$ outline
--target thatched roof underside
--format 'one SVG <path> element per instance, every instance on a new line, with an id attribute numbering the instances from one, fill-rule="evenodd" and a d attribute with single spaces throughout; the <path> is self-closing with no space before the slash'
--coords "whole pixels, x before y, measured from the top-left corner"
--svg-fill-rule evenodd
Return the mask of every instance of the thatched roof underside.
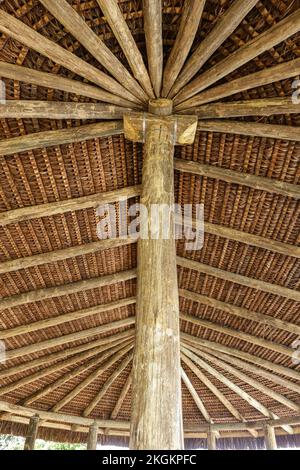
<path id="1" fill-rule="evenodd" d="M 264 247 L 206 231 L 203 249 L 194 252 L 186 251 L 182 242 L 177 243 L 178 257 L 202 263 L 198 270 L 178 265 L 181 313 L 210 323 L 199 324 L 181 319 L 181 332 L 212 343 L 199 345 L 198 356 L 217 373 L 193 363 L 232 405 L 246 422 L 300 415 L 299 406 L 300 366 L 292 362 L 292 343 L 299 338 L 300 313 L 299 304 L 299 250 L 289 251 L 300 246 L 299 170 L 300 142 L 299 135 L 300 116 L 299 112 L 225 118 L 234 121 L 286 126 L 295 131 L 295 138 L 284 139 L 198 129 L 194 146 L 176 147 L 175 156 L 180 162 L 191 161 L 243 175 L 260 176 L 266 184 L 276 182 L 290 183 L 299 194 L 285 195 L 277 189 L 256 189 L 242 180 L 242 184 L 180 170 L 175 170 L 175 199 L 179 204 L 204 203 L 205 222 L 260 237 L 265 241 Z M 93 195 L 141 184 L 143 145 L 128 141 L 120 134 L 67 144 L 55 145 L 0 156 L 0 201 L 1 221 L 18 209 Z M 42 370 L 59 363 L 59 359 L 31 363 L 37 359 L 133 329 L 133 323 L 66 342 L 39 348 L 39 343 L 136 316 L 134 302 L 70 321 L 10 336 L 4 339 L 8 354 L 17 351 L 0 368 L 0 400 L 41 410 L 51 410 L 99 367 L 103 352 L 84 358 L 44 374 Z M 0 302 L 21 294 L 74 283 L 135 269 L 137 264 L 136 244 L 132 243 L 83 255 L 78 251 L 76 256 L 22 268 L 1 271 Z M 0 263 L 84 245 L 97 241 L 95 208 L 91 207 L 55 215 L 31 216 L 27 219 L 3 224 L 0 228 Z M 99 305 L 136 297 L 136 280 L 133 274 L 130 279 L 66 294 L 44 296 L 29 302 L 20 297 L 14 297 L 15 303 L 0 310 L 0 339 L 3 331 Z M 299 2 L 292 0 L 260 0 L 204 64 L 198 76 L 280 21 L 299 10 Z M 99 63 L 38 0 L 3 0 L 0 8 L 98 69 L 106 71 Z M 84 79 L 2 32 L 0 39 L 0 61 L 80 81 Z M 222 84 L 300 57 L 300 34 L 296 33 L 228 74 L 216 84 Z M 0 145 L 9 139 L 40 132 L 79 127 L 99 120 L 32 118 L 0 118 Z M 96 103 L 96 99 L 5 77 L 7 100 L 27 100 Z M 130 66 L 96 0 L 67 0 L 128 70 Z M 131 361 L 115 379 L 88 417 L 130 421 L 130 386 L 115 417 L 113 412 L 131 371 Z M 80 416 L 124 360 L 125 353 L 96 376 L 58 411 L 65 414 Z M 238 419 L 184 361 L 183 367 L 214 423 L 236 423 Z M 232 102 L 274 98 L 292 98 L 294 76 L 225 96 L 217 101 Z M 163 0 L 163 39 L 165 64 L 174 44 L 182 16 L 184 0 Z M 147 65 L 142 2 L 121 0 L 119 5 L 144 60 Z M 207 0 L 190 55 L 209 33 L 232 4 L 231 0 Z M 186 291 L 283 321 L 299 329 L 276 328 L 264 320 L 242 317 L 185 295 Z M 183 382 L 183 410 L 185 428 L 207 423 Z M 86 434 L 66 430 L 40 427 L 39 436 L 59 440 L 86 441 Z M 17 414 L 5 414 L 0 423 L 0 432 L 26 433 L 26 423 L 19 422 Z M 218 349 L 220 345 L 275 364 L 272 370 L 265 363 L 251 362 L 250 356 L 227 355 Z M 28 404 L 27 399 L 67 374 L 71 377 Z M 240 394 L 240 390 L 255 399 L 269 415 L 265 415 Z M 293 445 L 297 438 L 278 428 L 283 440 Z M 229 280 L 226 272 L 242 275 L 245 281 Z M 230 371 L 226 365 L 248 376 L 250 383 Z M 253 379 L 272 391 L 269 395 L 254 385 Z M 233 435 L 241 439 L 253 439 L 248 431 Z M 272 249 L 271 241 L 280 242 L 287 250 Z M 223 272 L 205 273 L 202 265 L 219 269 Z M 238 387 L 233 389 L 220 379 L 220 374 Z M 190 338 L 189 345 L 195 354 L 198 347 Z M 291 405 L 278 401 L 278 395 L 285 397 Z M 5 374 L 24 363 L 18 372 Z M 84 364 L 77 376 L 71 372 Z M 105 436 L 106 442 L 113 442 L 114 436 Z M 240 361 L 239 365 L 229 362 L 233 358 Z M 27 352 L 20 348 L 35 345 Z M 251 279 L 259 281 L 254 288 Z M 138 200 L 130 197 L 129 204 Z"/>

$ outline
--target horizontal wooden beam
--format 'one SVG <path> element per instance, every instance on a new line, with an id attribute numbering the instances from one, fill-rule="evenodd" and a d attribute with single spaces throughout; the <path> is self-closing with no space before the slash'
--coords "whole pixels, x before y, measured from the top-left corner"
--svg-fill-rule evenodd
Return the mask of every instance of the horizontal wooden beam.
<path id="1" fill-rule="evenodd" d="M 122 83 L 122 85 L 141 101 L 147 101 L 147 96 L 139 85 L 129 72 L 105 43 L 101 40 L 100 36 L 93 31 L 87 24 L 80 14 L 65 0 L 40 0 L 46 9 L 50 11 L 55 18 L 81 43 L 84 47 L 117 81 Z"/>
<path id="2" fill-rule="evenodd" d="M 253 175 L 247 173 L 243 173 L 214 166 L 181 159 L 175 159 L 175 169 L 184 172 L 215 179 L 253 188 L 254 189 L 282 195 L 286 197 L 292 197 L 290 198 L 300 199 L 300 186 L 265 177 Z"/>
<path id="3" fill-rule="evenodd" d="M 243 101 L 229 102 L 221 102 L 205 104 L 198 107 L 186 109 L 180 112 L 183 114 L 196 114 L 199 119 L 227 118 L 249 116 L 269 116 L 281 114 L 295 114 L 300 113 L 300 104 L 293 102 L 292 97 L 287 97 L 285 98 L 268 98 Z M 253 132 L 255 132 L 255 128 L 254 126 Z"/>
<path id="4" fill-rule="evenodd" d="M 216 331 L 225 335 L 242 340 L 251 344 L 255 344 L 261 347 L 278 353 L 286 356 L 292 358 L 295 352 L 296 351 L 292 348 L 258 337 L 242 331 L 233 329 L 216 323 L 193 316 L 180 313 L 180 319 L 189 323 L 214 331 Z"/>
<path id="5" fill-rule="evenodd" d="M 291 60 L 250 74 L 208 89 L 194 96 L 180 105 L 180 109 L 185 109 L 190 108 L 214 101 L 254 88 L 290 78 L 297 77 L 300 73 L 300 58 Z"/>
<path id="6" fill-rule="evenodd" d="M 53 317 L 48 318 L 27 324 L 4 330 L 0 330 L 0 338 L 1 340 L 36 331 L 69 322 L 95 315 L 108 312 L 112 310 L 122 308 L 130 305 L 135 304 L 136 300 L 134 297 L 131 297 L 111 302 L 80 310 L 74 311 L 69 313 L 63 314 Z"/>
<path id="7" fill-rule="evenodd" d="M 272 26 L 266 31 L 256 36 L 251 40 L 247 42 L 241 47 L 229 55 L 188 84 L 184 89 L 179 92 L 175 98 L 175 104 L 178 104 L 207 88 L 214 83 L 220 80 L 224 77 L 256 57 L 285 40 L 294 34 L 298 33 L 300 29 L 300 12 L 298 8 L 296 11 Z"/>
<path id="8" fill-rule="evenodd" d="M 267 282 L 245 276 L 216 268 L 202 263 L 185 258 L 177 257 L 177 264 L 182 267 L 193 270 L 225 280 L 231 282 L 235 283 L 251 288 L 263 291 L 271 294 L 276 295 L 282 296 L 298 302 L 300 301 L 300 292 L 292 289 Z"/>
<path id="9" fill-rule="evenodd" d="M 120 106 L 127 107 L 138 107 L 141 105 L 132 102 L 95 86 L 87 84 L 81 81 L 65 78 L 54 73 L 49 73 L 35 70 L 24 66 L 12 64 L 6 62 L 0 61 L 0 77 L 22 82 L 23 82 L 56 90 L 61 90 L 73 94 L 90 98 Z"/>
<path id="10" fill-rule="evenodd" d="M 74 143 L 118 134 L 123 132 L 122 120 L 93 124 L 83 125 L 71 128 L 39 132 L 17 137 L 6 139 L 0 141 L 0 155 L 11 155 L 17 153 L 35 149 Z"/>
<path id="11" fill-rule="evenodd" d="M 86 79 L 102 88 L 123 98 L 136 103 L 140 103 L 140 100 L 127 90 L 114 79 L 100 70 L 54 42 L 50 40 L 27 25 L 15 17 L 0 9 L 0 31 L 19 42 L 43 55 L 58 64 L 70 70 L 74 73 Z"/>
<path id="12" fill-rule="evenodd" d="M 62 101 L 46 101 L 24 100 L 8 100 L 0 105 L 0 118 L 23 118 L 68 119 L 86 120 L 90 119 L 113 120 L 122 120 L 124 113 L 132 112 L 135 108 L 134 105 L 126 108 L 109 104 L 99 103 L 66 102 Z"/>
<path id="13" fill-rule="evenodd" d="M 221 301 L 201 294 L 189 291 L 184 289 L 179 289 L 179 295 L 186 299 L 205 305 L 212 307 L 238 317 L 257 322 L 262 323 L 272 328 L 284 330 L 296 335 L 300 336 L 300 326 L 274 317 L 249 310 L 245 308 L 240 307 L 227 303 Z"/>
<path id="14" fill-rule="evenodd" d="M 113 330 L 117 330 L 121 328 L 126 328 L 132 326 L 135 322 L 135 317 L 130 317 L 124 319 L 113 322 L 108 323 L 95 327 L 84 330 L 79 331 L 62 336 L 57 337 L 37 343 L 35 343 L 15 349 L 11 349 L 6 351 L 6 360 L 14 359 L 14 358 L 27 355 L 34 353 L 60 345 L 65 344 L 86 338 L 96 336 Z"/>
<path id="15" fill-rule="evenodd" d="M 0 299 L 0 311 L 6 309 L 29 303 L 70 294 L 111 285 L 121 282 L 131 280 L 136 278 L 136 269 L 131 269 L 116 273 L 98 277 L 74 282 L 67 284 L 39 289 L 20 294 L 18 294 Z"/>
<path id="16" fill-rule="evenodd" d="M 193 77 L 202 67 L 209 58 L 233 32 L 257 2 L 257 0 L 236 0 L 222 14 L 211 31 L 200 43 L 186 63 L 170 93 L 170 97 L 173 98 Z"/>
<path id="17" fill-rule="evenodd" d="M 207 340 L 190 335 L 185 333 L 181 333 L 182 340 L 197 346 L 211 349 L 218 352 L 222 352 L 231 356 L 237 357 L 243 360 L 272 371 L 277 373 L 282 376 L 288 377 L 298 381 L 300 381 L 300 372 L 288 367 L 282 366 L 274 362 L 269 361 L 262 358 L 257 355 L 253 355 L 237 349 L 225 346 L 219 343 Z"/>
<path id="18" fill-rule="evenodd" d="M 20 208 L 0 213 L 0 225 L 4 226 L 9 224 L 18 223 L 23 221 L 41 217 L 47 217 L 64 214 L 64 213 L 91 208 L 95 208 L 101 205 L 113 203 L 121 199 L 122 200 L 136 197 L 140 195 L 141 191 L 141 186 L 131 186 L 124 188 L 115 190 L 81 197 L 32 206 Z"/>

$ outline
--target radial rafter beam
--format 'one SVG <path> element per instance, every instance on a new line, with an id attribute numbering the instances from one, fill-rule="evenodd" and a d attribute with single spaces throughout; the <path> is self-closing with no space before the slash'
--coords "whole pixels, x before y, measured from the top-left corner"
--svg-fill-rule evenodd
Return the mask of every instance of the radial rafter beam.
<path id="1" fill-rule="evenodd" d="M 299 185 L 288 183 L 265 177 L 253 175 L 247 173 L 243 173 L 214 166 L 186 160 L 179 159 L 175 159 L 175 169 L 184 172 L 215 179 L 253 188 L 254 189 L 297 199 L 300 199 L 300 190 Z M 214 129 L 219 129 L 218 132 L 222 132 L 221 127 L 214 126 Z"/>
<path id="2" fill-rule="evenodd" d="M 256 355 L 253 355 L 237 349 L 228 347 L 216 342 L 210 341 L 200 338 L 195 337 L 191 335 L 185 333 L 181 333 L 181 337 L 185 342 L 192 343 L 194 346 L 208 348 L 218 352 L 222 352 L 231 356 L 239 358 L 245 361 L 247 361 L 260 367 L 263 367 L 286 377 L 288 377 L 298 381 L 300 381 L 300 373 L 297 371 L 292 369 L 264 359 Z M 299 392 L 299 388 L 296 390 Z"/>
<path id="3" fill-rule="evenodd" d="M 62 129 L 32 133 L 27 135 L 5 139 L 0 142 L 0 155 L 9 155 L 30 150 L 80 142 L 107 136 L 116 135 L 123 132 L 122 120 L 114 121 L 77 126 L 77 127 Z"/>
<path id="4" fill-rule="evenodd" d="M 106 192 L 70 199 L 32 206 L 20 208 L 0 213 L 0 225 L 4 226 L 10 224 L 17 223 L 39 217 L 46 217 L 63 214 L 69 212 L 91 208 L 95 208 L 101 205 L 113 203 L 121 199 L 123 200 L 139 196 L 141 191 L 141 186 L 132 186 L 124 188 Z"/>
<path id="5" fill-rule="evenodd" d="M 271 294 L 276 295 L 282 296 L 298 302 L 300 301 L 300 291 L 294 290 L 267 282 L 245 276 L 227 271 L 189 259 L 181 257 L 177 257 L 177 264 L 182 267 L 188 269 L 197 271 L 205 274 L 217 277 L 224 280 L 242 285 L 251 288 L 263 291 Z"/>
<path id="6" fill-rule="evenodd" d="M 183 89 L 175 98 L 175 104 L 178 104 L 207 88 L 241 66 L 295 34 L 300 31 L 300 11 L 298 8 L 296 11 L 253 39 L 202 74 Z"/>
<path id="7" fill-rule="evenodd" d="M 222 102 L 206 104 L 201 106 L 182 111 L 185 114 L 196 114 L 199 119 L 229 118 L 233 117 L 254 116 L 270 116 L 280 114 L 295 114 L 300 113 L 300 103 L 298 104 L 294 103 L 292 97 L 280 98 L 269 98 L 250 100 L 231 102 Z"/>
<path id="8" fill-rule="evenodd" d="M 144 26 L 148 60 L 148 64 L 150 76 L 156 97 L 160 96 L 162 83 L 163 65 L 163 50 L 162 27 L 162 0 L 143 0 Z"/>
<path id="9" fill-rule="evenodd" d="M 253 388 L 259 391 L 265 395 L 280 403 L 296 412 L 300 413 L 300 405 L 294 402 L 283 395 L 273 390 L 257 380 L 251 377 L 232 366 L 221 360 L 209 354 L 202 349 L 199 353 L 202 356 L 200 357 L 205 359 L 209 362 L 219 367 L 238 379 L 249 385 Z"/>
<path id="10" fill-rule="evenodd" d="M 150 98 L 154 98 L 154 95 L 149 75 L 144 63 L 142 55 L 138 48 L 130 30 L 120 9 L 117 0 L 97 0 L 98 3 L 107 20 L 125 55 L 135 78 L 136 78 Z M 51 2 L 53 0 L 47 0 L 47 3 Z"/>
<path id="11" fill-rule="evenodd" d="M 91 402 L 86 408 L 83 413 L 83 416 L 87 417 L 91 414 L 111 386 L 114 382 L 126 368 L 132 360 L 133 356 L 132 352 L 125 357 L 119 365 L 113 372 L 104 384 L 101 389 L 94 398 Z"/>
<path id="12" fill-rule="evenodd" d="M 57 286 L 44 288 L 33 291 L 0 299 L 0 311 L 9 308 L 17 307 L 16 306 L 51 298 L 70 294 L 111 285 L 121 282 L 131 280 L 136 278 L 136 269 L 132 269 L 112 274 L 98 277 L 74 282 Z"/>
<path id="13" fill-rule="evenodd" d="M 54 17 L 85 47 L 110 74 L 128 90 L 142 101 L 147 101 L 147 96 L 128 71 L 100 38 L 98 34 L 94 33 L 84 20 L 66 0 L 40 0 L 47 10 L 51 12 Z"/>
<path id="14" fill-rule="evenodd" d="M 258 0 L 235 0 L 231 6 L 223 13 L 216 25 L 203 41 L 200 44 L 187 62 L 183 69 L 170 93 L 170 97 L 174 97 L 193 77 L 218 48 L 231 34 L 238 26 L 244 18 L 256 4 Z"/>
<path id="15" fill-rule="evenodd" d="M 2 10 L 0 10 L 0 31 L 11 37 L 21 43 L 47 57 L 51 60 L 106 90 L 128 100 L 137 103 L 141 101 L 117 82 L 117 81 L 75 55 L 39 33 L 18 19 Z"/>
<path id="16" fill-rule="evenodd" d="M 188 55 L 197 32 L 206 0 L 186 0 L 184 6 L 181 20 L 178 33 L 164 70 L 163 79 L 163 85 L 162 96 L 167 97 L 183 66 Z"/>
<path id="17" fill-rule="evenodd" d="M 252 311 L 242 307 L 238 307 L 229 303 L 223 302 L 219 300 L 194 292 L 189 291 L 185 289 L 179 289 L 179 295 L 186 299 L 211 307 L 238 317 L 257 322 L 261 323 L 275 329 L 280 329 L 284 331 L 287 331 L 293 334 L 300 336 L 300 326 L 271 316 Z"/>
<path id="18" fill-rule="evenodd" d="M 0 62 L 0 77 L 23 82 L 47 88 L 56 89 L 70 93 L 114 104 L 118 106 L 129 107 L 139 107 L 139 105 L 124 99 L 114 94 L 92 85 L 90 85 L 78 80 L 74 80 L 62 77 L 53 73 L 43 72 L 19 65 L 11 64 L 1 61 Z"/>
<path id="19" fill-rule="evenodd" d="M 221 99 L 256 87 L 262 86 L 289 78 L 296 77 L 300 74 L 300 58 L 293 60 L 264 69 L 258 72 L 255 72 L 220 85 L 213 87 L 198 94 L 180 105 L 181 109 L 190 108 Z"/>
<path id="20" fill-rule="evenodd" d="M 123 387 L 119 397 L 115 406 L 111 414 L 110 418 L 112 419 L 116 419 L 118 415 L 126 397 L 130 389 L 132 382 L 132 372 L 130 372 Z"/>
<path id="21" fill-rule="evenodd" d="M 109 104 L 97 103 L 87 103 L 55 101 L 16 100 L 8 100 L 0 106 L 0 118 L 17 118 L 63 119 L 72 119 L 85 120 L 90 119 L 113 120 L 122 119 L 124 114 L 133 110 L 135 108 L 126 108 Z"/>
<path id="22" fill-rule="evenodd" d="M 15 349 L 11 349 L 6 352 L 6 360 L 14 359 L 14 358 L 27 355 L 55 347 L 59 345 L 70 343 L 79 340 L 109 332 L 110 331 L 128 327 L 132 326 L 135 322 L 135 317 L 130 317 L 125 319 L 124 319 L 113 322 L 108 323 L 95 327 L 61 336 L 35 343 Z"/>
<path id="23" fill-rule="evenodd" d="M 208 423 L 212 423 L 212 420 L 200 397 L 196 391 L 192 383 L 183 368 L 181 368 L 181 374 L 182 380 L 186 386 L 197 407 L 202 415 Z"/>
<path id="24" fill-rule="evenodd" d="M 0 370 L 0 379 L 10 377 L 28 370 L 43 367 L 54 361 L 61 361 L 70 356 L 75 356 L 79 353 L 102 346 L 109 348 L 113 346 L 116 342 L 121 342 L 128 339 L 128 337 L 133 336 L 134 329 L 130 329 L 123 332 L 104 337 L 96 340 L 87 342 L 74 347 L 66 348 L 61 351 L 43 355 L 35 359 L 13 365 L 13 366 Z"/>
<path id="25" fill-rule="evenodd" d="M 91 373 L 81 382 L 66 395 L 57 403 L 53 407 L 50 411 L 56 412 L 60 410 L 67 404 L 83 390 L 93 382 L 97 379 L 97 377 L 107 370 L 111 367 L 122 358 L 133 348 L 133 344 L 129 344 L 116 353 L 115 355 L 99 367 L 98 367 Z"/>
<path id="26" fill-rule="evenodd" d="M 180 319 L 198 326 L 230 336 L 252 344 L 255 344 L 261 347 L 278 353 L 286 356 L 292 358 L 295 352 L 295 349 L 270 341 L 264 339 L 239 330 L 237 330 L 206 320 L 182 313 L 180 316 Z"/>

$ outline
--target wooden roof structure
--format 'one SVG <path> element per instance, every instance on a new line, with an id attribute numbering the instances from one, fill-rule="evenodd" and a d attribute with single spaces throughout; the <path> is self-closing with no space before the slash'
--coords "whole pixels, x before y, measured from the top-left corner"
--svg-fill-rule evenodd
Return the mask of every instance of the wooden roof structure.
<path id="1" fill-rule="evenodd" d="M 181 367 L 184 434 L 187 440 L 208 438 L 209 445 L 214 448 L 216 438 L 255 438 L 266 434 L 272 447 L 273 431 L 291 445 L 300 435 L 300 365 L 299 358 L 300 306 L 300 164 L 300 6 L 297 0 L 3 0 L 0 5 L 0 76 L 7 96 L 0 105 L 0 337 L 6 351 L 5 360 L 0 366 L 0 433 L 27 434 L 28 423 L 39 415 L 39 436 L 54 440 L 85 441 L 94 424 L 104 442 L 128 442 L 132 394 L 132 363 L 134 344 L 137 285 L 137 247 L 133 238 L 98 240 L 96 207 L 103 203 L 113 203 L 122 197 L 129 206 L 138 201 L 142 190 L 143 143 L 127 140 L 124 135 L 123 117 L 131 113 L 146 113 L 149 99 L 171 98 L 176 115 L 199 117 L 194 144 L 175 147 L 175 201 L 179 204 L 204 204 L 205 236 L 203 249 L 189 252 L 181 239 L 176 243 L 181 335 Z"/>

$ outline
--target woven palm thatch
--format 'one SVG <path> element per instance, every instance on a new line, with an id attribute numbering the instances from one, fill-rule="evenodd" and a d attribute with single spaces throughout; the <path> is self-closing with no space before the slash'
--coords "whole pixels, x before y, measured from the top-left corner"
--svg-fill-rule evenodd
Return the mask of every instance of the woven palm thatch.
<path id="1" fill-rule="evenodd" d="M 96 198 L 117 190 L 128 191 L 128 206 L 137 200 L 142 171 L 143 145 L 125 140 L 122 130 L 123 107 L 143 109 L 146 103 L 129 98 L 124 76 L 116 77 L 125 92 L 122 101 L 95 111 L 92 105 L 110 101 L 111 96 L 96 99 L 100 88 L 78 68 L 76 73 L 65 61 L 59 63 L 39 51 L 40 44 L 30 47 L 20 32 L 18 39 L 7 27 L 7 18 L 14 18 L 112 79 L 111 74 L 63 24 L 61 19 L 38 0 L 3 0 L 0 6 L 0 74 L 6 87 L 7 104 L 0 105 L 0 224 L 0 279 L 0 335 L 7 351 L 7 361 L 0 366 L 1 432 L 26 434 L 28 419 L 24 409 L 59 412 L 69 416 L 82 416 L 102 388 L 105 392 L 87 417 L 91 419 L 129 421 L 131 397 L 130 378 L 134 328 L 137 256 L 135 242 L 87 249 L 97 238 Z M 298 0 L 260 0 L 241 15 L 238 23 L 211 52 L 201 66 L 174 96 L 175 111 L 199 115 L 195 144 L 175 148 L 175 200 L 181 205 L 203 203 L 206 228 L 203 249 L 194 252 L 186 251 L 182 240 L 177 243 L 183 357 L 182 366 L 189 380 L 182 383 L 184 423 L 187 438 L 205 438 L 205 425 L 261 421 L 300 416 L 300 366 L 293 358 L 300 332 L 299 249 L 300 208 L 299 204 L 300 104 L 292 100 L 300 73 L 300 9 Z M 96 0 L 62 0 L 61 4 L 68 4 L 132 75 L 132 70 L 107 18 Z M 185 64 L 225 18 L 228 25 L 236 2 L 229 0 L 206 0 Z M 188 1 L 163 0 L 161 4 L 164 71 L 184 20 Z M 147 52 L 142 1 L 120 0 L 118 4 L 148 71 L 152 68 Z M 249 43 L 292 17 L 295 28 L 285 27 L 283 38 L 262 51 L 254 44 L 255 53 L 244 63 L 238 61 L 223 75 L 227 62 Z M 44 419 L 39 429 L 41 438 L 85 442 L 87 427 Z M 33 102 L 69 104 L 65 116 L 11 109 L 7 106 L 26 100 L 27 105 Z M 105 111 L 117 123 L 99 137 L 95 134 L 76 139 L 74 129 L 106 120 Z M 104 442 L 126 441 L 129 432 L 106 428 L 101 434 Z M 275 430 L 292 444 L 300 428 L 284 426 Z M 225 431 L 219 432 L 222 438 L 251 438 L 248 430 Z M 46 72 L 53 80 L 53 87 L 29 76 L 32 71 Z M 90 104 L 89 113 L 82 117 L 75 113 L 81 103 Z M 46 144 L 42 133 L 47 131 L 60 140 Z M 191 387 L 195 390 L 206 413 L 201 412 L 191 393 Z M 61 85 L 60 77 L 71 79 L 76 90 Z M 34 140 L 13 144 L 12 138 L 34 136 Z M 72 138 L 66 142 L 58 131 L 73 130 Z M 98 306 L 91 311 L 73 318 L 69 314 Z M 216 71 L 202 88 L 201 83 L 209 70 Z M 63 202 L 74 200 L 73 208 L 65 211 Z M 186 69 L 184 65 L 175 82 L 175 89 Z M 3 403 L 21 406 L 8 412 Z M 95 284 L 75 284 L 85 280 L 95 280 Z M 72 247 L 77 250 L 68 253 L 61 251 Z M 259 75 L 268 70 L 269 78 Z M 8 64 L 18 65 L 18 69 L 11 69 Z M 82 197 L 93 202 L 83 204 Z M 46 290 L 61 286 L 56 292 Z"/>

